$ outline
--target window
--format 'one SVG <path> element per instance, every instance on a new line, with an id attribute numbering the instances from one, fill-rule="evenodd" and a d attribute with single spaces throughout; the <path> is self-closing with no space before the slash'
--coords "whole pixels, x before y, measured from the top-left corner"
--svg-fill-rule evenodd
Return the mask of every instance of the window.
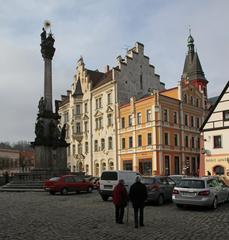
<path id="1" fill-rule="evenodd" d="M 103 125 L 102 119 L 103 121 L 102 117 L 98 117 L 97 119 L 96 117 L 96 129 L 100 129 L 104 126 Z"/>
<path id="2" fill-rule="evenodd" d="M 194 117 L 192 115 L 190 119 L 191 123 L 191 127 L 194 127 Z"/>
<path id="3" fill-rule="evenodd" d="M 185 114 L 185 126 L 188 126 L 188 116 L 189 115 Z"/>
<path id="4" fill-rule="evenodd" d="M 175 156 L 174 159 L 174 169 L 175 167 L 174 171 L 175 169 L 174 174 L 175 174 L 179 175 L 180 173 L 180 161 L 178 156 Z"/>
<path id="5" fill-rule="evenodd" d="M 89 151 L 88 144 L 88 142 L 85 142 L 85 153 L 86 155 Z"/>
<path id="6" fill-rule="evenodd" d="M 199 99 L 197 97 L 196 102 L 196 107 L 199 107 Z"/>
<path id="7" fill-rule="evenodd" d="M 88 104 L 86 102 L 84 105 L 84 110 L 86 114 L 88 111 Z"/>
<path id="8" fill-rule="evenodd" d="M 185 136 L 185 147 L 187 147 L 188 149 L 189 145 L 189 137 L 187 136 Z"/>
<path id="9" fill-rule="evenodd" d="M 163 118 L 164 122 L 168 122 L 168 111 L 169 110 L 165 109 L 163 111 Z"/>
<path id="10" fill-rule="evenodd" d="M 225 110 L 227 111 L 223 111 L 223 120 L 225 121 L 229 121 L 229 110 Z"/>
<path id="11" fill-rule="evenodd" d="M 190 104 L 193 105 L 194 104 L 194 100 L 192 96 L 190 98 Z"/>
<path id="12" fill-rule="evenodd" d="M 152 145 L 152 134 L 150 133 L 147 134 L 147 138 L 148 142 L 147 140 L 148 144 L 148 145 Z"/>
<path id="13" fill-rule="evenodd" d="M 121 119 L 121 128 L 125 128 L 125 118 L 123 116 Z"/>
<path id="14" fill-rule="evenodd" d="M 126 160 L 128 161 L 123 161 L 123 170 L 128 170 L 132 171 L 133 170 L 132 161 Z"/>
<path id="15" fill-rule="evenodd" d="M 107 116 L 108 122 L 108 126 L 112 126 L 112 114 L 108 114 Z"/>
<path id="16" fill-rule="evenodd" d="M 122 149 L 125 149 L 125 138 L 122 138 Z"/>
<path id="17" fill-rule="evenodd" d="M 76 115 L 80 115 L 81 111 L 80 106 L 78 103 L 76 106 Z"/>
<path id="18" fill-rule="evenodd" d="M 105 148 L 105 139 L 103 137 L 101 140 L 101 150 L 104 150 Z"/>
<path id="19" fill-rule="evenodd" d="M 109 106 L 112 102 L 111 93 L 108 93 L 107 96 L 107 100 Z"/>
<path id="20" fill-rule="evenodd" d="M 166 176 L 170 175 L 170 157 L 169 156 L 165 156 L 165 174 Z"/>
<path id="21" fill-rule="evenodd" d="M 137 123 L 139 126 L 142 122 L 141 116 L 141 112 L 138 112 L 137 115 Z"/>
<path id="22" fill-rule="evenodd" d="M 193 136 L 191 139 L 191 144 L 192 148 L 195 148 L 195 140 Z"/>
<path id="23" fill-rule="evenodd" d="M 165 145 L 169 145 L 169 135 L 166 131 L 166 133 L 164 133 L 164 141 Z"/>
<path id="24" fill-rule="evenodd" d="M 133 137 L 131 137 L 133 136 L 129 137 L 129 148 L 132 148 L 133 146 Z"/>
<path id="25" fill-rule="evenodd" d="M 150 122 L 151 120 L 151 110 L 147 110 L 146 114 L 147 116 L 146 115 L 147 119 L 147 122 Z"/>
<path id="26" fill-rule="evenodd" d="M 100 97 L 101 98 L 97 98 L 96 101 L 96 109 L 102 108 L 102 98 Z"/>
<path id="27" fill-rule="evenodd" d="M 69 116 L 68 112 L 65 112 L 64 115 L 64 123 L 68 122 L 69 120 Z"/>
<path id="28" fill-rule="evenodd" d="M 76 133 L 80 133 L 81 131 L 80 127 L 80 123 L 78 121 L 76 124 Z"/>
<path id="29" fill-rule="evenodd" d="M 143 89 L 143 76 L 141 72 L 140 77 L 140 89 Z"/>
<path id="30" fill-rule="evenodd" d="M 82 144 L 80 142 L 78 145 L 78 154 L 82 154 Z"/>
<path id="31" fill-rule="evenodd" d="M 200 149 L 200 138 L 197 138 L 197 144 L 196 142 L 197 149 Z"/>
<path id="32" fill-rule="evenodd" d="M 222 142 L 221 135 L 217 135 L 219 136 L 213 136 L 214 140 L 214 148 L 222 148 Z"/>
<path id="33" fill-rule="evenodd" d="M 178 146 L 179 145 L 178 140 L 178 134 L 174 134 L 174 146 Z"/>
<path id="34" fill-rule="evenodd" d="M 142 145 L 142 135 L 138 135 L 138 147 L 141 147 Z"/>
<path id="35" fill-rule="evenodd" d="M 94 143 L 94 151 L 97 152 L 98 150 L 98 140 L 95 140 Z"/>
<path id="36" fill-rule="evenodd" d="M 109 137 L 108 140 L 108 149 L 111 150 L 113 148 L 112 137 Z"/>
<path id="37" fill-rule="evenodd" d="M 177 118 L 177 112 L 174 112 L 173 114 L 174 124 L 177 124 L 178 123 Z"/>
<path id="38" fill-rule="evenodd" d="M 200 120 L 197 116 L 196 121 L 196 127 L 199 128 L 200 126 Z"/>
<path id="39" fill-rule="evenodd" d="M 72 151 L 73 156 L 75 153 L 75 144 L 73 144 L 72 148 L 73 146 Z"/>
<path id="40" fill-rule="evenodd" d="M 132 116 L 130 114 L 128 117 L 128 124 L 130 128 L 132 125 Z"/>
<path id="41" fill-rule="evenodd" d="M 188 95 L 184 94 L 184 103 L 187 103 L 187 96 Z"/>
<path id="42" fill-rule="evenodd" d="M 84 128 L 85 132 L 88 132 L 88 122 L 86 121 L 84 122 L 84 126 L 85 130 Z"/>

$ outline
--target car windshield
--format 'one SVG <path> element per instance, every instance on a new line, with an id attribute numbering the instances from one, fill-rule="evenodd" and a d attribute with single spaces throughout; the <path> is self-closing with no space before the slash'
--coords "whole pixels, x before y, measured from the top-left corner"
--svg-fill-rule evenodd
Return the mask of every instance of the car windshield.
<path id="1" fill-rule="evenodd" d="M 61 178 L 59 177 L 54 177 L 50 179 L 48 180 L 50 181 L 57 181 Z"/>
<path id="2" fill-rule="evenodd" d="M 178 187 L 185 188 L 196 188 L 198 189 L 205 188 L 205 185 L 203 180 L 191 180 L 185 179 L 187 180 L 181 180 L 179 184 L 178 183 Z"/>
<path id="3" fill-rule="evenodd" d="M 155 183 L 155 179 L 153 178 L 142 178 L 142 182 L 147 185 L 150 184 L 151 184 Z"/>
<path id="4" fill-rule="evenodd" d="M 118 178 L 117 172 L 103 172 L 101 176 L 101 180 L 117 180 Z"/>

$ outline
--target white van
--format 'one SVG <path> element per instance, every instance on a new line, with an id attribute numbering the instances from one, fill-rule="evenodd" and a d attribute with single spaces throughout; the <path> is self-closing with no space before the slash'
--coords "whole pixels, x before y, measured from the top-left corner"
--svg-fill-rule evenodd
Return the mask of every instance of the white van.
<path id="1" fill-rule="evenodd" d="M 100 187 L 99 192 L 101 196 L 104 201 L 107 201 L 110 196 L 112 196 L 112 193 L 114 188 L 118 183 L 120 179 L 123 179 L 125 183 L 125 188 L 126 186 L 127 191 L 129 191 L 131 185 L 135 182 L 136 176 L 141 175 L 137 172 L 131 171 L 103 171 L 101 175 L 100 181 Z"/>

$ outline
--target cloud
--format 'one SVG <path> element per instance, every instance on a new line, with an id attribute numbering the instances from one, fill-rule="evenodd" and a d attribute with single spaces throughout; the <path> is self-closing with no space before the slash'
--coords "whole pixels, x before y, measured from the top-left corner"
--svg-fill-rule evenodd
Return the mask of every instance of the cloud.
<path id="1" fill-rule="evenodd" d="M 187 49 L 186 42 L 188 35 L 188 29 L 190 25 L 202 66 L 209 83 L 208 92 L 210 96 L 218 95 L 223 88 L 228 78 L 229 32 L 225 30 L 225 25 L 229 20 L 228 12 L 229 4 L 228 0 L 215 1 L 211 0 L 175 1 L 119 0 L 78 0 L 58 1 L 46 0 L 38 1 L 32 0 L 28 1 L 12 0 L 13 1 L 2 1 L 0 11 L 0 49 L 1 53 L 0 64 L 0 99 L 1 103 L 0 141 L 33 140 L 38 100 L 43 94 L 43 62 L 40 52 L 40 34 L 43 22 L 47 19 L 52 21 L 52 30 L 54 34 L 56 51 L 53 61 L 53 98 L 58 99 L 70 88 L 75 70 L 77 60 L 82 54 L 87 67 L 91 69 L 98 69 L 102 71 L 107 64 L 114 66 L 116 57 L 120 54 L 124 55 L 127 47 L 132 47 L 137 40 L 145 44 L 145 54 L 150 57 L 150 62 L 155 66 L 155 70 L 161 77 L 161 81 L 165 82 L 167 87 L 172 87 L 177 84 L 182 73 L 185 55 Z"/>

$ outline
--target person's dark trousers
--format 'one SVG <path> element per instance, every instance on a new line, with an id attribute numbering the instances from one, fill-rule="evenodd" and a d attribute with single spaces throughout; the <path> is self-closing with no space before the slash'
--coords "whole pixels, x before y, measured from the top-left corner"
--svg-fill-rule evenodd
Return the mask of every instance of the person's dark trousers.
<path id="1" fill-rule="evenodd" d="M 134 210 L 135 227 L 138 227 L 138 211 L 140 212 L 139 219 L 140 226 L 144 226 L 143 220 L 144 216 L 144 211 L 143 213 L 144 207 L 145 206 L 141 206 L 139 207 L 135 207 Z"/>
<path id="2" fill-rule="evenodd" d="M 124 211 L 124 206 L 121 206 L 115 205 L 115 213 L 116 223 L 123 223 Z"/>

